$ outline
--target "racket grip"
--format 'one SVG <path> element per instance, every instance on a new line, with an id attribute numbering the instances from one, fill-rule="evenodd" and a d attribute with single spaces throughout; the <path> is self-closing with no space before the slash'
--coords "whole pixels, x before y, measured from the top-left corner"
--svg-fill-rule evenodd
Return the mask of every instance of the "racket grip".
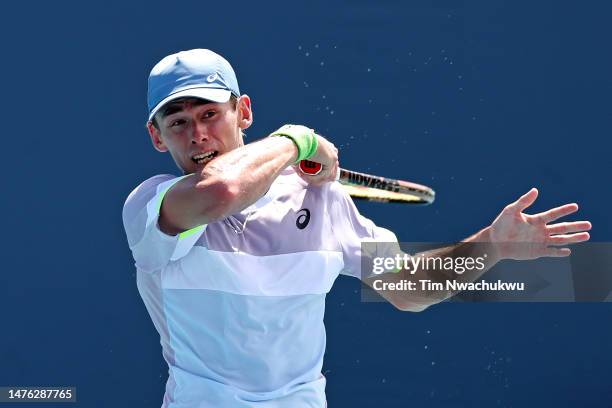
<path id="1" fill-rule="evenodd" d="M 322 169 L 322 164 L 315 162 L 306 160 L 302 160 L 299 164 L 299 168 L 304 174 L 311 175 L 316 175 L 320 173 Z M 340 168 L 338 168 L 336 175 L 335 180 L 338 181 L 340 177 Z"/>
<path id="2" fill-rule="evenodd" d="M 322 169 L 322 165 L 319 163 L 311 161 L 305 160 L 303 160 L 299 162 L 299 167 L 302 172 L 302 173 L 310 175 L 316 175 L 320 173 Z"/>

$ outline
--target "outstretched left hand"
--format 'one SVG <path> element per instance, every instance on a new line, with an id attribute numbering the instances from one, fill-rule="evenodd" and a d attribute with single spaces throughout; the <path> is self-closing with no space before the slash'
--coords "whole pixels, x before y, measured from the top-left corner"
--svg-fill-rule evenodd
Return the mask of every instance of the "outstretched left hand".
<path id="1" fill-rule="evenodd" d="M 505 207 L 491 225 L 489 231 L 490 240 L 495 245 L 499 258 L 506 259 L 527 260 L 542 257 L 562 257 L 570 255 L 571 251 L 568 247 L 557 247 L 589 240 L 590 236 L 587 231 L 591 229 L 591 223 L 587 221 L 563 222 L 550 224 L 558 219 L 578 211 L 578 205 L 574 203 L 564 205 L 533 215 L 523 213 L 524 210 L 534 203 L 538 195 L 538 190 L 533 188 L 519 199 Z"/>

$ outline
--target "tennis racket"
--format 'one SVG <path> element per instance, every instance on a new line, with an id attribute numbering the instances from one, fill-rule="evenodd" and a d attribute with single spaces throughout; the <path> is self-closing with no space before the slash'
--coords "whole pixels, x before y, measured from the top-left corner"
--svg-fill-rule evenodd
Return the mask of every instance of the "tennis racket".
<path id="1" fill-rule="evenodd" d="M 343 186 L 343 187 L 353 198 L 373 201 L 402 203 L 411 204 L 431 204 L 435 199 L 435 194 L 434 190 L 426 186 L 406 181 L 367 174 L 339 168 L 336 178 Z M 305 174 L 314 175 L 318 174 L 322 168 L 321 163 L 304 160 L 299 163 L 300 170 Z"/>

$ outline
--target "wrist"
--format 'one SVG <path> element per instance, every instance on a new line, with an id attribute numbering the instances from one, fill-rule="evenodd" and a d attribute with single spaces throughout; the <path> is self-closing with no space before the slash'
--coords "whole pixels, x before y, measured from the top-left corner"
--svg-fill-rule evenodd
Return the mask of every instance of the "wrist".
<path id="1" fill-rule="evenodd" d="M 470 242 L 481 245 L 486 248 L 486 252 L 490 261 L 494 264 L 498 262 L 503 259 L 503 257 L 499 243 L 493 241 L 492 232 L 492 227 L 488 226 L 467 239 L 466 242 Z"/>
<path id="2" fill-rule="evenodd" d="M 318 140 L 314 130 L 300 125 L 285 125 L 270 134 L 271 137 L 278 136 L 282 136 L 291 139 L 297 149 L 297 156 L 295 163 L 308 159 L 316 154 L 318 146 Z"/>

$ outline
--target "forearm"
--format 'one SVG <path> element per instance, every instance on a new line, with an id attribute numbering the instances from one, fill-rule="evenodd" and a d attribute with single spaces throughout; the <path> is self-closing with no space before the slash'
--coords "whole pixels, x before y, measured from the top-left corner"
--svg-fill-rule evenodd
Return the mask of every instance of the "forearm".
<path id="1" fill-rule="evenodd" d="M 252 204 L 265 194 L 273 182 L 285 168 L 295 162 L 298 152 L 294 143 L 286 137 L 270 137 L 248 144 L 219 156 L 209 163 L 202 171 L 197 186 L 204 189 L 207 185 L 221 182 L 227 186 L 230 198 L 225 204 L 224 213 L 229 214 L 236 213 Z"/>
<path id="2" fill-rule="evenodd" d="M 381 295 L 397 307 L 403 310 L 421 310 L 428 306 L 442 301 L 455 295 L 458 291 L 447 290 L 446 282 L 453 280 L 457 282 L 473 282 L 498 262 L 499 258 L 496 250 L 490 241 L 489 226 L 470 237 L 455 245 L 410 255 L 417 262 L 411 263 L 418 266 L 414 268 L 402 269 L 398 272 L 384 274 L 369 278 L 369 284 Z M 455 270 L 444 267 L 444 261 L 451 259 L 455 261 L 460 258 L 467 259 L 478 259 L 478 267 L 465 268 L 460 274 Z M 390 284 L 398 285 L 407 282 L 413 282 L 412 290 L 389 290 Z M 434 285 L 439 282 L 443 285 Z M 377 285 L 373 283 L 378 279 Z"/>

